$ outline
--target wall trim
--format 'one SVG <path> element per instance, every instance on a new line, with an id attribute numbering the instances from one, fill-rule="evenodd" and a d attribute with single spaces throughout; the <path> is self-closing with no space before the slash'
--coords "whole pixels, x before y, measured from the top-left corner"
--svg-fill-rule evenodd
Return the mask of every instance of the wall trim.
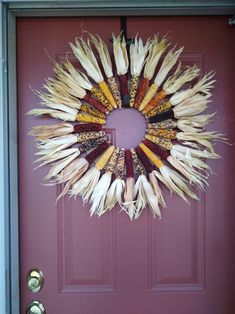
<path id="1" fill-rule="evenodd" d="M 27 0 L 23 1 L 17 0 L 3 0 L 2 2 L 7 4 L 9 11 L 16 12 L 17 16 L 77 16 L 81 15 L 90 16 L 99 16 L 104 15 L 115 16 L 119 15 L 132 16 L 138 15 L 153 16 L 176 15 L 233 15 L 235 12 L 235 4 L 234 0 L 195 1 L 189 0 L 188 1 L 182 0 L 173 1 L 169 0 L 162 1 L 150 0 L 145 1 L 139 0 L 82 0 L 78 1 L 74 0 L 67 1 L 59 0 L 55 1 L 45 0 L 37 1 Z"/>
<path id="2" fill-rule="evenodd" d="M 9 307 L 7 303 L 9 299 L 8 282 L 9 284 L 9 271 L 8 267 L 9 263 L 9 256 L 8 252 L 9 244 L 9 236 L 8 229 L 5 224 L 9 225 L 8 216 L 8 211 L 9 207 L 8 200 L 8 168 L 7 155 L 8 157 L 7 148 L 8 137 L 7 126 L 7 110 L 4 104 L 7 100 L 7 74 L 6 70 L 7 64 L 7 59 L 6 61 L 7 53 L 6 22 L 6 9 L 0 1 L 0 41 L 2 44 L 0 47 L 0 116 L 0 313 L 5 313 Z"/>

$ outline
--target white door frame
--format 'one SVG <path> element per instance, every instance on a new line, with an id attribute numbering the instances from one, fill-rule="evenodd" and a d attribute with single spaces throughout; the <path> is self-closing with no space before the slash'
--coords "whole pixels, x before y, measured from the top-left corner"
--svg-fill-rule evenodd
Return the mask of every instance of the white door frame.
<path id="1" fill-rule="evenodd" d="M 227 15 L 229 24 L 235 24 L 235 20 L 233 16 L 235 12 L 235 4 L 234 0 L 214 1 L 178 1 L 164 0 L 160 1 L 154 0 L 102 0 L 91 0 L 67 1 L 59 0 L 55 1 L 45 0 L 38 1 L 20 0 L 0 0 L 0 41 L 2 44 L 0 47 L 0 89 L 0 314 L 19 314 L 20 297 L 19 296 L 19 246 L 18 193 L 17 126 L 16 61 L 16 17 L 77 16 L 172 16 L 189 15 L 187 16 L 204 15 Z"/>

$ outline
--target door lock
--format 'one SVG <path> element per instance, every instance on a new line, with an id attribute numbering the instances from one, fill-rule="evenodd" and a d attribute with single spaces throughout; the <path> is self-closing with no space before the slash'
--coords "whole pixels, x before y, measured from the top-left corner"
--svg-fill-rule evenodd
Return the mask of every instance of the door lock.
<path id="1" fill-rule="evenodd" d="M 43 274 L 41 270 L 35 268 L 30 270 L 27 276 L 27 284 L 29 289 L 34 293 L 36 293 L 40 291 L 42 287 L 44 282 L 44 278 Z"/>
<path id="2" fill-rule="evenodd" d="M 28 306 L 26 314 L 44 314 L 46 313 L 44 305 L 39 301 L 34 300 L 36 301 L 32 301 Z"/>

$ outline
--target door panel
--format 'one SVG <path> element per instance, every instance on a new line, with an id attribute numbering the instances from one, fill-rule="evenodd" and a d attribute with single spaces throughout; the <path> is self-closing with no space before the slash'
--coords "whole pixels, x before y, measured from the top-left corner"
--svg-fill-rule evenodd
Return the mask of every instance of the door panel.
<path id="1" fill-rule="evenodd" d="M 201 202 L 193 202 L 189 205 L 175 197 L 171 197 L 163 187 L 167 208 L 162 210 L 163 220 L 154 220 L 148 208 L 137 221 L 130 222 L 127 216 L 117 207 L 102 218 L 89 217 L 89 205 L 83 206 L 79 197 L 75 200 L 66 198 L 56 204 L 55 201 L 60 192 L 60 187 L 46 187 L 42 185 L 43 178 L 49 169 L 45 167 L 34 171 L 35 148 L 32 140 L 26 133 L 35 125 L 51 123 L 51 119 L 25 116 L 26 112 L 36 106 L 38 99 L 30 90 L 29 84 L 35 89 L 41 89 L 44 79 L 52 75 L 52 64 L 45 52 L 44 47 L 51 57 L 59 61 L 63 59 L 69 49 L 68 42 L 79 36 L 83 30 L 100 34 L 108 43 L 112 32 L 118 35 L 120 28 L 119 18 L 22 18 L 18 19 L 17 27 L 19 157 L 21 277 L 21 312 L 25 313 L 28 303 L 34 299 L 38 299 L 45 305 L 47 313 L 94 314 L 122 313 L 127 314 L 187 314 L 233 314 L 234 303 L 232 294 L 234 251 L 232 222 L 234 218 L 233 202 L 234 168 L 233 161 L 235 157 L 234 147 L 219 143 L 215 147 L 224 159 L 207 162 L 215 171 L 217 176 L 211 176 L 205 193 L 200 192 Z M 234 123 L 235 111 L 232 103 L 235 96 L 232 79 L 235 63 L 234 29 L 227 27 L 227 17 L 133 17 L 127 19 L 128 37 L 134 36 L 138 32 L 140 36 L 146 39 L 155 32 L 163 35 L 169 31 L 170 42 L 185 46 L 181 60 L 188 65 L 197 64 L 203 72 L 216 69 L 217 82 L 210 111 L 219 111 L 218 118 L 207 128 L 229 134 L 230 140 L 234 142 Z M 108 119 L 107 128 L 111 141 L 122 146 L 136 145 L 144 133 L 145 123 L 136 112 L 131 113 L 127 110 L 124 116 L 120 110 Z M 27 289 L 26 279 L 27 273 L 33 267 L 41 268 L 46 279 L 43 288 L 38 294 L 34 295 Z M 126 133 L 123 125 L 130 125 Z M 139 125 L 136 132 L 134 125 Z"/>

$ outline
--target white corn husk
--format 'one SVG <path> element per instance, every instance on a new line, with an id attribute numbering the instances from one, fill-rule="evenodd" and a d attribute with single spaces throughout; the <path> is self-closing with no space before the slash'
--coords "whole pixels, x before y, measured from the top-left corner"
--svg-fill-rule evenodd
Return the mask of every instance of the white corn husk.
<path id="1" fill-rule="evenodd" d="M 149 179 L 151 184 L 154 191 L 154 193 L 157 197 L 158 198 L 158 202 L 164 207 L 166 206 L 163 196 L 162 192 L 157 179 L 156 176 L 151 173 L 149 175 Z"/>
<path id="2" fill-rule="evenodd" d="M 205 150 L 203 151 L 197 150 L 199 149 L 194 149 L 180 145 L 173 145 L 173 147 L 170 152 L 171 152 L 172 157 L 178 160 L 182 161 L 187 165 L 191 167 L 189 168 L 196 169 L 203 171 L 208 177 L 208 174 L 207 169 L 208 171 L 209 169 L 212 174 L 212 172 L 210 168 L 201 158 L 215 159 L 220 158 L 220 156 L 216 154 L 212 154 Z"/>
<path id="3" fill-rule="evenodd" d="M 182 144 L 191 148 L 192 148 L 200 150 L 201 148 L 198 144 L 194 142 L 184 141 L 185 142 L 181 142 Z"/>
<path id="4" fill-rule="evenodd" d="M 45 105 L 49 107 L 54 106 L 55 104 L 59 105 L 64 105 L 70 108 L 76 109 L 80 109 L 81 105 L 81 101 L 76 98 L 77 97 L 81 95 L 75 92 L 71 89 L 72 88 L 66 86 L 65 84 L 60 82 L 56 82 L 55 86 L 53 86 L 54 90 L 54 94 L 42 93 L 40 97 L 38 93 L 38 96 L 44 101 L 40 103 L 42 105 L 46 104 Z"/>
<path id="5" fill-rule="evenodd" d="M 90 82 L 87 76 L 83 73 L 75 69 L 72 64 L 68 61 L 66 61 L 64 65 L 69 72 L 74 81 L 74 83 L 77 87 L 78 86 L 84 90 L 84 95 L 82 94 L 81 93 L 81 98 L 84 98 L 85 94 L 86 94 L 85 90 L 91 90 L 93 86 Z"/>
<path id="6" fill-rule="evenodd" d="M 112 34 L 113 44 L 113 50 L 114 56 L 117 72 L 118 75 L 123 75 L 127 73 L 129 65 L 128 54 L 127 55 L 126 43 L 125 38 L 121 32 L 116 38 L 114 34 Z"/>
<path id="7" fill-rule="evenodd" d="M 158 40 L 158 38 L 155 34 L 153 41 L 152 39 L 152 45 L 150 46 L 144 69 L 144 73 L 143 76 L 149 80 L 151 80 L 152 79 L 156 69 L 158 63 L 160 58 L 166 49 L 169 45 L 166 44 L 166 39 L 165 35 L 161 40 Z"/>
<path id="8" fill-rule="evenodd" d="M 36 116 L 41 115 L 45 115 L 43 114 L 49 115 L 57 119 L 59 119 L 65 121 L 75 121 L 77 116 L 77 112 L 73 114 L 68 113 L 58 110 L 51 109 L 47 108 L 49 109 L 33 109 L 26 113 L 29 115 L 34 115 Z"/>
<path id="9" fill-rule="evenodd" d="M 92 42 L 97 50 L 99 54 L 100 58 L 105 74 L 107 78 L 109 78 L 113 77 L 112 64 L 111 58 L 110 55 L 108 48 L 106 44 L 98 35 L 94 36 L 93 34 L 89 34 L 91 38 Z"/>
<path id="10" fill-rule="evenodd" d="M 190 184 L 194 184 L 198 186 L 202 189 L 204 189 L 204 185 L 208 185 L 207 181 L 206 180 L 207 176 L 201 173 L 197 170 L 192 167 L 193 166 L 188 165 L 181 160 L 175 158 L 171 156 L 170 155 L 167 159 L 168 162 L 183 175 L 187 178 L 190 183 Z"/>
<path id="11" fill-rule="evenodd" d="M 71 146 L 70 144 L 64 143 L 66 144 L 59 145 L 59 146 L 55 148 L 51 148 L 45 149 L 43 148 L 38 150 L 35 154 L 35 155 L 42 156 L 47 156 L 49 159 L 49 157 L 54 155 L 55 154 L 60 151 L 64 151 L 67 147 Z"/>
<path id="12" fill-rule="evenodd" d="M 198 200 L 198 198 L 196 194 L 191 191 L 185 182 L 187 182 L 182 176 L 175 171 L 165 165 L 159 168 L 161 175 L 160 177 L 158 172 L 154 170 L 153 173 L 167 186 L 169 190 L 176 193 L 181 197 L 187 202 L 188 202 L 187 198 L 186 198 L 185 194 L 196 200 Z M 163 176 L 164 180 L 163 182 L 162 178 Z"/>
<path id="13" fill-rule="evenodd" d="M 198 93 L 201 93 L 207 95 L 211 95 L 210 90 L 214 87 L 213 85 L 216 80 L 212 80 L 212 79 L 216 72 L 212 71 L 203 76 L 194 86 L 194 87 L 184 90 L 177 92 L 172 96 L 171 95 L 170 101 L 173 107 L 174 106 L 178 105 L 182 102 L 190 98 L 194 95 Z"/>
<path id="14" fill-rule="evenodd" d="M 205 128 L 206 125 L 212 120 L 216 113 L 211 113 L 213 114 L 202 115 L 186 117 L 183 117 L 177 120 L 177 126 L 181 131 L 194 133 L 197 132 L 202 132 Z"/>
<path id="15" fill-rule="evenodd" d="M 69 190 L 74 183 L 78 180 L 79 180 L 80 176 L 78 176 L 78 177 L 74 175 L 74 176 L 71 180 L 67 181 L 58 197 L 57 196 L 56 202 L 57 202 L 68 193 L 69 193 Z M 55 184 L 59 184 L 56 182 L 52 183 L 50 183 L 50 185 Z"/>
<path id="16" fill-rule="evenodd" d="M 227 140 L 223 134 L 218 133 L 215 131 L 211 132 L 200 132 L 196 133 L 184 132 L 178 132 L 177 135 L 177 139 L 183 143 L 189 143 L 184 141 L 196 142 L 201 145 L 209 149 L 211 153 L 214 153 L 213 143 L 212 145 L 211 141 L 225 141 Z"/>
<path id="17" fill-rule="evenodd" d="M 36 126 L 31 129 L 28 133 L 30 135 L 31 135 L 35 136 L 37 140 L 49 139 L 55 137 L 57 137 L 70 134 L 74 131 L 74 127 L 72 124 L 68 123 L 59 123 L 61 124 L 46 125 Z"/>
<path id="18" fill-rule="evenodd" d="M 146 177 L 144 175 L 143 180 L 143 185 L 144 191 L 146 195 L 147 203 L 152 211 L 154 216 L 154 217 L 158 217 L 161 218 L 161 214 L 159 206 L 159 196 L 158 196 L 154 193 L 154 189 L 153 188 Z"/>
<path id="19" fill-rule="evenodd" d="M 89 164 L 85 158 L 77 158 L 74 160 L 63 169 L 56 177 L 54 183 L 59 184 L 63 183 L 67 182 L 66 183 L 61 193 L 57 199 L 58 200 L 66 194 L 69 190 L 72 185 L 80 179 L 87 170 L 89 166 Z"/>
<path id="20" fill-rule="evenodd" d="M 35 146 L 36 146 L 38 150 L 35 154 L 36 155 L 42 155 L 46 156 L 47 155 L 48 157 L 53 155 L 58 152 L 63 150 L 71 146 L 77 142 L 77 137 L 78 136 L 70 134 L 72 135 L 67 135 L 50 139 L 46 140 L 41 140 L 40 143 L 36 143 Z"/>
<path id="21" fill-rule="evenodd" d="M 133 177 L 128 177 L 126 180 L 125 188 L 124 193 L 124 201 L 122 204 L 122 206 L 125 212 L 127 213 L 131 220 L 133 220 L 135 216 L 136 207 L 135 206 L 134 195 L 134 191 L 135 181 Z"/>
<path id="22" fill-rule="evenodd" d="M 152 43 L 153 42 L 148 39 L 144 46 L 144 44 L 141 38 L 138 39 L 136 34 L 136 36 L 133 43 L 132 41 L 129 50 L 130 48 L 130 65 L 131 75 L 139 77 L 142 70 L 145 62 L 145 58 L 150 48 L 151 48 Z"/>
<path id="23" fill-rule="evenodd" d="M 196 94 L 186 101 L 185 101 L 178 105 L 173 108 L 175 118 L 179 118 L 187 116 L 193 116 L 199 114 L 204 111 L 208 108 L 208 103 L 212 101 L 208 100 L 208 98 L 211 96 L 207 95 Z"/>
<path id="24" fill-rule="evenodd" d="M 81 197 L 82 195 L 83 202 L 87 202 L 93 191 L 98 182 L 100 175 L 100 170 L 99 170 L 95 167 L 91 167 L 85 174 L 85 175 L 75 183 L 70 191 L 71 196 L 75 196 L 79 194 Z"/>
<path id="25" fill-rule="evenodd" d="M 39 90 L 34 90 L 30 87 L 34 94 L 38 96 L 42 101 L 41 104 L 45 104 L 45 105 L 50 103 L 55 104 L 68 104 L 68 107 L 75 108 L 80 108 L 80 104 L 79 100 L 78 100 L 70 94 L 68 86 L 63 82 L 57 79 L 48 78 L 43 85 L 43 87 L 48 92 L 42 91 L 44 92 L 37 91 Z"/>
<path id="26" fill-rule="evenodd" d="M 120 178 L 116 178 L 112 183 L 107 193 L 106 202 L 105 200 L 105 205 L 104 210 L 97 214 L 100 216 L 101 215 L 108 210 L 112 209 L 115 205 L 117 202 L 122 208 L 122 194 L 125 188 L 125 182 L 124 180 Z"/>
<path id="27" fill-rule="evenodd" d="M 80 96 L 84 95 L 85 90 L 79 87 L 76 83 L 72 81 L 70 74 L 64 72 L 68 75 L 65 77 L 62 75 L 56 79 L 49 78 L 43 86 L 47 91 L 48 93 L 43 92 L 43 93 L 36 91 L 34 92 L 46 103 L 59 104 L 63 104 L 67 106 L 72 108 L 79 109 L 81 105 L 81 102 L 76 98 L 83 98 Z"/>
<path id="28" fill-rule="evenodd" d="M 48 92 L 42 92 L 35 90 L 31 88 L 34 93 L 42 100 L 41 104 L 44 105 L 49 106 L 50 104 L 54 105 L 55 104 L 59 105 L 60 104 L 65 105 L 71 108 L 78 109 L 80 108 L 81 104 L 81 102 L 76 97 L 80 98 L 80 94 L 79 93 L 80 87 L 75 85 L 73 89 L 70 87 L 73 87 L 73 82 L 69 82 L 69 84 L 66 84 L 62 79 L 58 77 L 57 79 L 49 78 L 47 79 L 43 85 L 43 87 Z M 70 76 L 66 71 L 65 73 L 70 77 Z"/>
<path id="29" fill-rule="evenodd" d="M 162 173 L 155 170 L 153 170 L 152 173 L 152 175 L 155 175 L 157 179 L 159 179 L 169 190 L 171 194 L 174 192 L 176 193 L 181 197 L 187 202 L 187 200 L 184 194 L 180 188 L 176 185 L 175 184 L 170 178 L 167 178 L 170 176 L 163 174 Z"/>
<path id="30" fill-rule="evenodd" d="M 135 185 L 134 190 L 134 195 L 137 196 L 136 203 L 136 210 L 135 219 L 139 217 L 146 206 L 148 204 L 153 213 L 154 217 L 158 217 L 161 218 L 161 214 L 159 206 L 159 202 L 158 198 L 155 194 L 153 188 L 149 182 L 145 175 L 141 174 L 138 178 Z"/>
<path id="31" fill-rule="evenodd" d="M 167 54 L 164 59 L 160 69 L 157 74 L 155 79 L 154 82 L 158 87 L 162 84 L 165 79 L 167 75 L 171 69 L 175 64 L 180 55 L 183 50 L 183 47 L 179 49 L 175 51 L 174 52 L 175 48 L 171 49 Z"/>
<path id="32" fill-rule="evenodd" d="M 177 128 L 182 131 L 185 132 L 194 133 L 201 132 L 205 130 L 205 126 L 211 122 L 216 113 L 211 113 L 213 114 L 200 115 L 192 116 L 188 116 L 180 118 L 177 120 L 172 119 L 168 119 L 163 122 L 150 123 L 148 126 L 151 129 L 168 129 Z"/>
<path id="33" fill-rule="evenodd" d="M 64 89 L 62 92 L 64 96 L 58 95 L 53 90 L 50 92 L 55 94 L 49 94 L 41 92 L 35 90 L 34 92 L 41 100 L 40 105 L 45 106 L 52 109 L 64 111 L 64 112 L 72 114 L 78 110 L 76 109 L 80 109 L 81 105 L 81 102 L 77 99 L 72 98 L 71 96 L 70 100 L 67 93 L 66 95 Z M 48 85 L 44 85 L 44 87 L 47 86 L 48 88 Z"/>
<path id="34" fill-rule="evenodd" d="M 101 177 L 99 181 L 95 187 L 93 192 L 91 196 L 91 199 L 92 205 L 90 209 L 90 215 L 96 214 L 100 215 L 103 213 L 105 205 L 105 201 L 107 196 L 107 193 L 111 183 L 112 177 L 112 173 L 110 172 L 105 172 Z"/>
<path id="35" fill-rule="evenodd" d="M 134 189 L 134 196 L 136 199 L 136 209 L 135 218 L 138 218 L 141 214 L 143 210 L 146 206 L 147 202 L 147 198 L 146 194 L 144 190 L 144 183 L 146 180 L 146 179 L 145 175 L 141 174 L 138 178 L 135 184 Z"/>
<path id="36" fill-rule="evenodd" d="M 215 86 L 213 85 L 216 81 L 217 80 L 212 80 L 215 74 L 215 71 L 212 71 L 206 74 L 195 84 L 193 88 L 194 94 L 199 93 L 199 92 L 205 94 L 210 94 L 210 90 Z"/>
<path id="37" fill-rule="evenodd" d="M 193 104 L 195 103 L 199 103 L 199 105 L 202 101 L 207 100 L 208 102 L 212 102 L 208 99 L 211 97 L 211 93 L 204 94 L 200 93 L 196 93 L 196 94 L 191 97 L 190 97 L 186 99 L 176 106 L 173 108 L 179 108 L 187 105 L 190 106 L 193 102 Z"/>
<path id="38" fill-rule="evenodd" d="M 88 75 L 89 76 L 97 83 L 101 83 L 104 79 L 98 63 L 90 45 L 90 42 L 88 38 L 86 43 L 81 37 L 80 39 L 76 38 L 75 42 L 76 46 L 71 43 L 70 44 L 71 47 L 75 55 L 78 59 L 83 67 L 86 71 Z"/>
<path id="39" fill-rule="evenodd" d="M 213 152 L 209 152 L 206 150 L 202 150 L 190 148 L 182 145 L 180 145 L 176 144 L 178 145 L 173 145 L 170 152 L 172 156 L 181 160 L 193 158 L 198 158 L 217 159 L 221 157 L 217 154 Z"/>
<path id="40" fill-rule="evenodd" d="M 67 76 L 63 76 L 61 75 L 56 78 L 58 79 L 51 79 L 47 80 L 50 81 L 50 86 L 53 91 L 53 95 L 49 95 L 55 98 L 56 95 L 57 99 L 57 100 L 63 103 L 68 104 L 68 106 L 73 108 L 74 107 L 79 109 L 80 107 L 80 101 L 77 99 L 83 99 L 86 94 L 86 93 L 85 89 L 84 89 L 78 85 L 78 83 L 73 80 L 70 74 L 69 73 L 67 78 Z"/>
<path id="41" fill-rule="evenodd" d="M 61 159 L 69 156 L 73 154 L 74 153 L 78 152 L 80 156 L 80 152 L 78 148 L 70 148 L 68 149 L 64 149 L 66 150 L 59 151 L 53 154 L 48 155 L 44 155 L 33 162 L 41 162 L 42 160 L 42 163 L 38 165 L 35 169 L 39 168 L 40 167 L 49 163 L 51 163 Z"/>
<path id="42" fill-rule="evenodd" d="M 58 183 L 63 183 L 72 179 L 79 174 L 80 176 L 80 177 L 84 174 L 87 169 L 89 165 L 88 161 L 84 158 L 82 157 L 78 157 L 80 158 L 77 158 L 73 161 L 67 166 L 57 175 L 56 179 Z"/>
<path id="43" fill-rule="evenodd" d="M 181 157 L 180 157 L 174 159 L 181 161 L 185 164 L 188 165 L 191 169 L 195 170 L 199 170 L 203 172 L 208 178 L 208 174 L 207 170 L 210 170 L 210 172 L 212 172 L 210 168 L 204 161 L 199 158 L 190 156 L 192 155 L 189 154 L 191 153 L 187 153 L 186 155 L 181 154 Z"/>
<path id="44" fill-rule="evenodd" d="M 196 66 L 183 68 L 182 66 L 181 68 L 181 64 L 180 62 L 174 74 L 167 79 L 163 86 L 163 90 L 165 91 L 166 95 L 172 94 L 179 90 L 186 82 L 189 82 L 196 78 L 199 74 L 200 71 Z"/>
<path id="45" fill-rule="evenodd" d="M 75 153 L 55 163 L 52 167 L 49 172 L 45 177 L 46 180 L 48 180 L 54 177 L 60 173 L 66 166 L 76 158 L 78 157 L 80 153 L 79 152 L 75 152 Z"/>

